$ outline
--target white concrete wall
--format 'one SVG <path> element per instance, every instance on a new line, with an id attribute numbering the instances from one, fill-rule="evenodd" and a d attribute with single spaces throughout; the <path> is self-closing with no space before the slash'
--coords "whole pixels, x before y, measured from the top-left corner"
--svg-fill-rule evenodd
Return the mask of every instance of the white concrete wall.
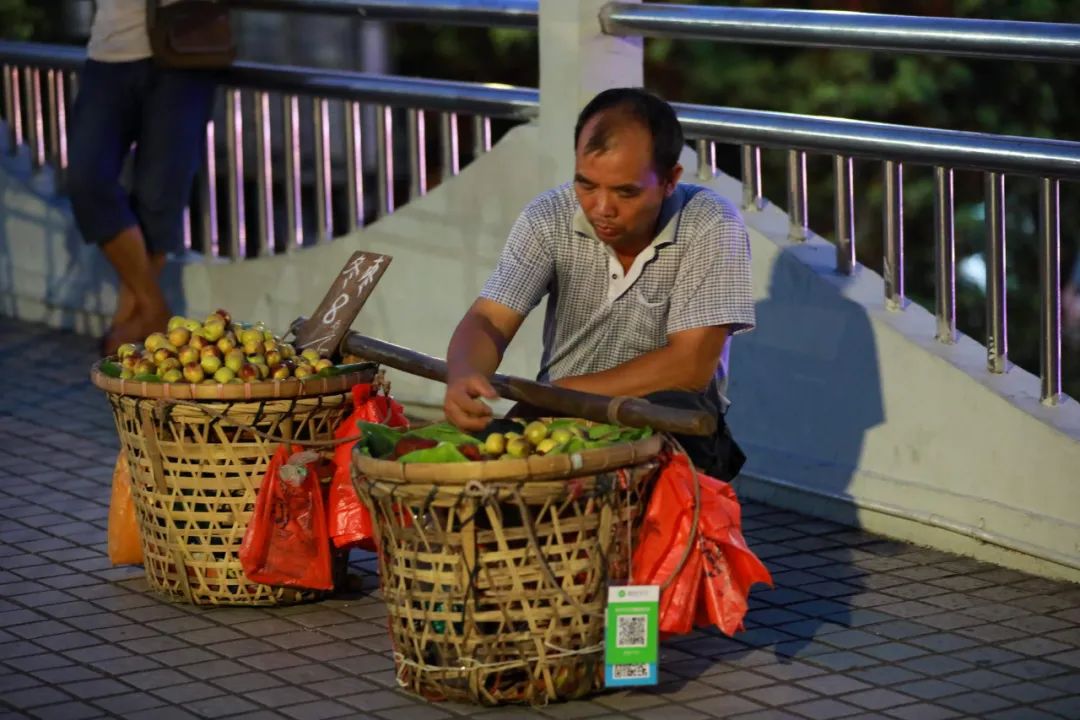
<path id="1" fill-rule="evenodd" d="M 1038 404 L 1038 379 L 1016 368 L 1002 377 L 984 371 L 985 349 L 967 337 L 951 347 L 933 342 L 934 317 L 916 305 L 900 313 L 884 310 L 882 278 L 861 268 L 851 279 L 833 273 L 834 248 L 819 237 L 795 246 L 787 240 L 786 216 L 772 206 L 749 214 L 759 327 L 733 343 L 730 423 L 750 457 L 740 493 L 862 526 L 868 529 L 1053 576 L 1080 579 L 1080 409 L 1075 401 L 1054 409 Z M 454 325 L 480 289 L 521 206 L 552 181 L 538 167 L 540 133 L 536 125 L 519 127 L 455 179 L 352 236 L 287 257 L 171 268 L 172 294 L 181 310 L 199 316 L 221 305 L 242 318 L 263 319 L 279 328 L 316 307 L 330 280 L 355 248 L 391 254 L 394 260 L 354 327 L 365 333 L 442 357 Z M 50 200 L 14 173 L 9 161 L 0 175 L 0 312 L 86 331 L 111 311 L 112 286 L 94 249 L 80 246 L 62 201 Z M 530 378 L 538 370 L 540 313 L 530 317 L 501 370 Z M 391 372 L 396 395 L 408 404 L 441 405 L 442 385 Z M 739 183 L 723 176 L 712 184 L 727 197 L 740 197 Z"/>

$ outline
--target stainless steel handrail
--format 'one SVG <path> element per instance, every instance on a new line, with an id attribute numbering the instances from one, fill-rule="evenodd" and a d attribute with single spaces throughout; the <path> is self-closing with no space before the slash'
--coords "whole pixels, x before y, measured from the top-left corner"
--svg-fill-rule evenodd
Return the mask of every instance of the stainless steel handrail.
<path id="1" fill-rule="evenodd" d="M 816 116 L 676 103 L 675 107 L 687 137 L 709 139 L 722 142 L 902 161 L 930 165 L 942 165 L 958 169 L 986 170 L 1041 177 L 1080 179 L 1080 142 L 976 133 Z"/>
<path id="2" fill-rule="evenodd" d="M 492 27 L 506 27 L 535 29 L 538 22 L 538 0 L 229 0 L 232 6 L 240 9 L 275 12 L 299 12 L 359 18 L 369 20 L 432 23 Z"/>
<path id="3" fill-rule="evenodd" d="M 222 73 L 222 84 L 228 86 L 355 100 L 394 106 L 479 114 L 486 116 L 528 121 L 539 113 L 539 98 L 537 90 L 497 84 L 437 80 L 247 62 L 238 62 Z M 76 71 L 80 69 L 87 56 L 83 48 L 64 45 L 0 41 L 0 63 L 9 65 Z"/>
<path id="4" fill-rule="evenodd" d="M 601 10 L 601 24 L 607 34 L 709 40 L 742 43 L 838 48 L 976 57 L 1004 60 L 1030 60 L 1073 63 L 1080 62 L 1080 25 L 962 18 L 928 17 L 828 11 L 645 3 L 611 2 Z"/>

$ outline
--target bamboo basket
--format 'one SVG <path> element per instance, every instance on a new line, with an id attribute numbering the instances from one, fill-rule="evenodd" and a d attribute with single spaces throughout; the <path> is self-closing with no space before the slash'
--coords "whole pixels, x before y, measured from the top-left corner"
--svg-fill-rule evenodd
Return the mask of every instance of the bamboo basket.
<path id="1" fill-rule="evenodd" d="M 484 704 L 527 703 L 534 705 L 583 697 L 602 686 L 604 623 L 607 587 L 628 581 L 632 544 L 648 490 L 657 471 L 662 438 L 655 436 L 641 441 L 576 454 L 451 464 L 404 464 L 353 454 L 353 477 L 357 491 L 372 513 L 377 534 L 380 585 L 387 606 L 398 681 L 402 686 L 430 700 L 451 700 Z"/>
<path id="2" fill-rule="evenodd" d="M 378 367 L 373 364 L 336 377 L 230 385 L 210 384 L 200 385 L 149 383 L 122 380 L 104 375 L 95 364 L 91 371 L 91 381 L 107 393 L 121 444 L 131 468 L 132 488 L 147 579 L 152 589 L 167 599 L 201 605 L 275 605 L 296 603 L 317 598 L 321 593 L 252 583 L 245 576 L 237 556 L 259 487 L 280 438 L 295 441 L 332 441 L 335 428 L 351 409 L 350 388 L 357 383 L 373 381 Z"/>

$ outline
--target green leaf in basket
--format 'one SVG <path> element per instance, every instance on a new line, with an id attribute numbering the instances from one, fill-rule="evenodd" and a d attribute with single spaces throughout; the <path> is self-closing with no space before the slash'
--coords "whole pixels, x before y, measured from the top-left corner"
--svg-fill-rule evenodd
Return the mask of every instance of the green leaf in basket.
<path id="1" fill-rule="evenodd" d="M 102 361 L 99 366 L 100 371 L 108 377 L 117 378 L 121 377 L 122 368 L 119 364 L 109 361 Z"/>
<path id="2" fill-rule="evenodd" d="M 455 445 L 449 442 L 441 442 L 435 447 L 418 450 L 405 454 L 399 458 L 399 463 L 444 463 L 469 462 L 468 458 L 459 451 Z"/>
<path id="3" fill-rule="evenodd" d="M 449 443 L 455 446 L 466 443 L 478 445 L 483 445 L 482 441 L 468 434 L 464 433 L 449 422 L 440 422 L 412 430 L 405 434 L 405 437 L 418 437 L 437 441 L 441 443 Z"/>
<path id="4" fill-rule="evenodd" d="M 401 436 L 400 432 L 385 425 L 358 420 L 357 425 L 363 436 L 357 443 L 357 447 L 363 452 L 377 458 L 385 457 L 393 453 L 395 447 Z"/>
<path id="5" fill-rule="evenodd" d="M 334 365 L 325 368 L 314 374 L 312 377 L 334 377 L 349 374 L 370 367 L 370 363 L 353 363 L 351 364 Z"/>
<path id="6" fill-rule="evenodd" d="M 653 432 L 651 428 L 647 427 L 643 428 L 624 428 L 620 433 L 618 438 L 620 442 L 631 442 L 643 440 L 652 436 Z"/>
<path id="7" fill-rule="evenodd" d="M 133 380 L 143 382 L 147 382 L 158 383 L 162 382 L 161 378 L 155 374 L 149 373 L 142 373 L 136 374 L 133 378 Z"/>
<path id="8" fill-rule="evenodd" d="M 603 424 L 598 424 L 588 427 L 588 436 L 590 440 L 613 439 L 620 433 L 620 427 L 615 425 Z"/>

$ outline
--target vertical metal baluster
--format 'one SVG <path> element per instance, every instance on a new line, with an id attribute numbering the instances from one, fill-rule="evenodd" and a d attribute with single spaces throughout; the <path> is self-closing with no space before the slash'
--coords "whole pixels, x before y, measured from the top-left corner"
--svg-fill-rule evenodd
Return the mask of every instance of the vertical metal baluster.
<path id="1" fill-rule="evenodd" d="M 204 260 L 209 261 L 220 256 L 220 249 L 217 180 L 216 142 L 215 123 L 211 119 L 207 124 L 206 131 L 205 161 L 202 170 L 199 183 L 201 196 L 200 201 L 202 212 L 202 235 Z"/>
<path id="2" fill-rule="evenodd" d="M 272 156 L 272 135 L 269 92 L 259 91 L 254 94 L 256 137 L 256 147 L 258 210 L 259 221 L 258 228 L 258 255 L 263 256 L 273 255 L 275 251 L 275 241 Z"/>
<path id="3" fill-rule="evenodd" d="M 287 226 L 285 248 L 287 253 L 303 246 L 303 227 L 302 188 L 299 107 L 299 98 L 294 95 L 284 95 L 283 100 L 283 123 L 285 166 L 286 222 Z"/>
<path id="4" fill-rule="evenodd" d="M 24 75 L 26 88 L 28 137 L 30 146 L 32 168 L 40 168 L 45 164 L 44 126 L 42 110 L 42 101 L 40 81 L 40 70 L 35 67 L 27 69 Z"/>
<path id="5" fill-rule="evenodd" d="M 242 99 L 241 90 L 231 88 L 227 93 L 226 128 L 226 142 L 228 153 L 228 168 L 230 223 L 229 251 L 231 260 L 243 260 L 246 256 L 247 245 L 243 182 L 244 178 Z"/>
<path id="6" fill-rule="evenodd" d="M 183 209 L 182 216 L 182 231 L 183 243 L 185 250 L 190 251 L 192 248 L 192 228 L 190 203 Z"/>
<path id="7" fill-rule="evenodd" d="M 364 220 L 364 192 L 362 142 L 362 116 L 360 103 L 347 100 L 344 104 L 345 118 L 347 175 L 349 215 L 349 230 L 353 231 L 363 226 Z"/>
<path id="8" fill-rule="evenodd" d="M 377 131 L 378 135 L 377 144 L 378 194 L 377 216 L 381 217 L 394 211 L 393 160 L 392 127 L 393 123 L 391 107 L 387 106 L 380 109 L 377 115 Z"/>
<path id="9" fill-rule="evenodd" d="M 442 113 L 440 129 L 442 152 L 441 183 L 448 177 L 456 176 L 460 170 L 460 161 L 457 114 L 452 112 Z"/>
<path id="10" fill-rule="evenodd" d="M 885 247 L 884 268 L 885 303 L 888 310 L 902 310 L 905 305 L 904 261 L 903 210 L 903 163 L 892 161 L 884 161 L 884 221 L 883 234 Z"/>
<path id="11" fill-rule="evenodd" d="M 13 102 L 12 85 L 12 66 L 5 64 L 2 67 L 3 76 L 2 81 L 4 97 L 4 116 L 6 128 L 9 136 L 8 141 L 9 151 L 14 144 Z"/>
<path id="12" fill-rule="evenodd" d="M 21 92 L 18 66 L 5 66 L 5 79 L 6 95 L 5 99 L 9 104 L 7 119 L 9 138 L 9 154 L 13 155 L 17 154 L 19 146 L 23 143 L 23 132 L 21 98 Z"/>
<path id="13" fill-rule="evenodd" d="M 420 109 L 410 108 L 407 113 L 408 156 L 410 167 L 410 199 L 415 199 L 427 194 L 426 136 L 424 111 Z"/>
<path id="14" fill-rule="evenodd" d="M 1041 239 L 1040 270 L 1041 345 L 1040 352 L 1041 401 L 1047 405 L 1058 405 L 1062 398 L 1061 355 L 1060 206 L 1058 179 L 1042 178 L 1040 182 L 1040 235 Z"/>
<path id="15" fill-rule="evenodd" d="M 761 156 L 759 147 L 748 145 L 743 145 L 742 150 L 743 205 L 746 210 L 761 210 L 764 206 L 761 170 Z"/>
<path id="16" fill-rule="evenodd" d="M 708 180 L 716 177 L 716 164 L 715 143 L 707 139 L 698 139 L 696 143 L 698 166 L 698 178 L 702 180 Z"/>
<path id="17" fill-rule="evenodd" d="M 1004 174 L 996 172 L 986 172 L 985 177 L 985 195 L 987 235 L 986 240 L 986 260 L 987 290 L 986 307 L 988 370 L 993 373 L 1005 373 L 1007 368 L 1006 267 L 1005 257 L 1006 243 Z"/>
<path id="18" fill-rule="evenodd" d="M 787 188 L 789 224 L 789 238 L 796 241 L 804 241 L 809 237 L 806 162 L 807 156 L 805 152 L 796 150 L 789 150 L 787 161 Z"/>
<path id="19" fill-rule="evenodd" d="M 837 255 L 836 270 L 843 274 L 851 274 L 855 267 L 855 226 L 853 202 L 854 183 L 853 170 L 853 160 L 849 157 L 839 155 L 834 158 L 835 178 L 835 215 Z"/>
<path id="20" fill-rule="evenodd" d="M 328 105 L 328 100 L 324 98 L 313 98 L 313 109 L 316 173 L 316 212 L 317 242 L 326 242 L 332 239 L 334 233 L 332 211 L 332 173 L 330 154 L 330 135 Z"/>
<path id="21" fill-rule="evenodd" d="M 57 77 L 60 71 L 51 68 L 46 71 L 46 85 L 47 99 L 45 111 L 47 124 L 46 161 L 55 169 L 57 166 L 58 144 L 57 91 Z"/>
<path id="22" fill-rule="evenodd" d="M 490 118 L 478 115 L 473 117 L 474 130 L 473 135 L 473 150 L 474 158 L 491 150 L 491 127 Z"/>
<path id="23" fill-rule="evenodd" d="M 934 167 L 935 192 L 934 201 L 935 287 L 936 340 L 950 345 L 956 341 L 956 303 L 955 299 L 956 279 L 953 170 L 949 168 Z"/>
<path id="24" fill-rule="evenodd" d="M 51 161 L 54 168 L 57 185 L 62 187 L 65 181 L 68 162 L 67 133 L 67 111 L 64 72 L 59 70 L 48 70 L 48 87 L 50 111 L 49 120 L 49 126 L 51 153 Z"/>

